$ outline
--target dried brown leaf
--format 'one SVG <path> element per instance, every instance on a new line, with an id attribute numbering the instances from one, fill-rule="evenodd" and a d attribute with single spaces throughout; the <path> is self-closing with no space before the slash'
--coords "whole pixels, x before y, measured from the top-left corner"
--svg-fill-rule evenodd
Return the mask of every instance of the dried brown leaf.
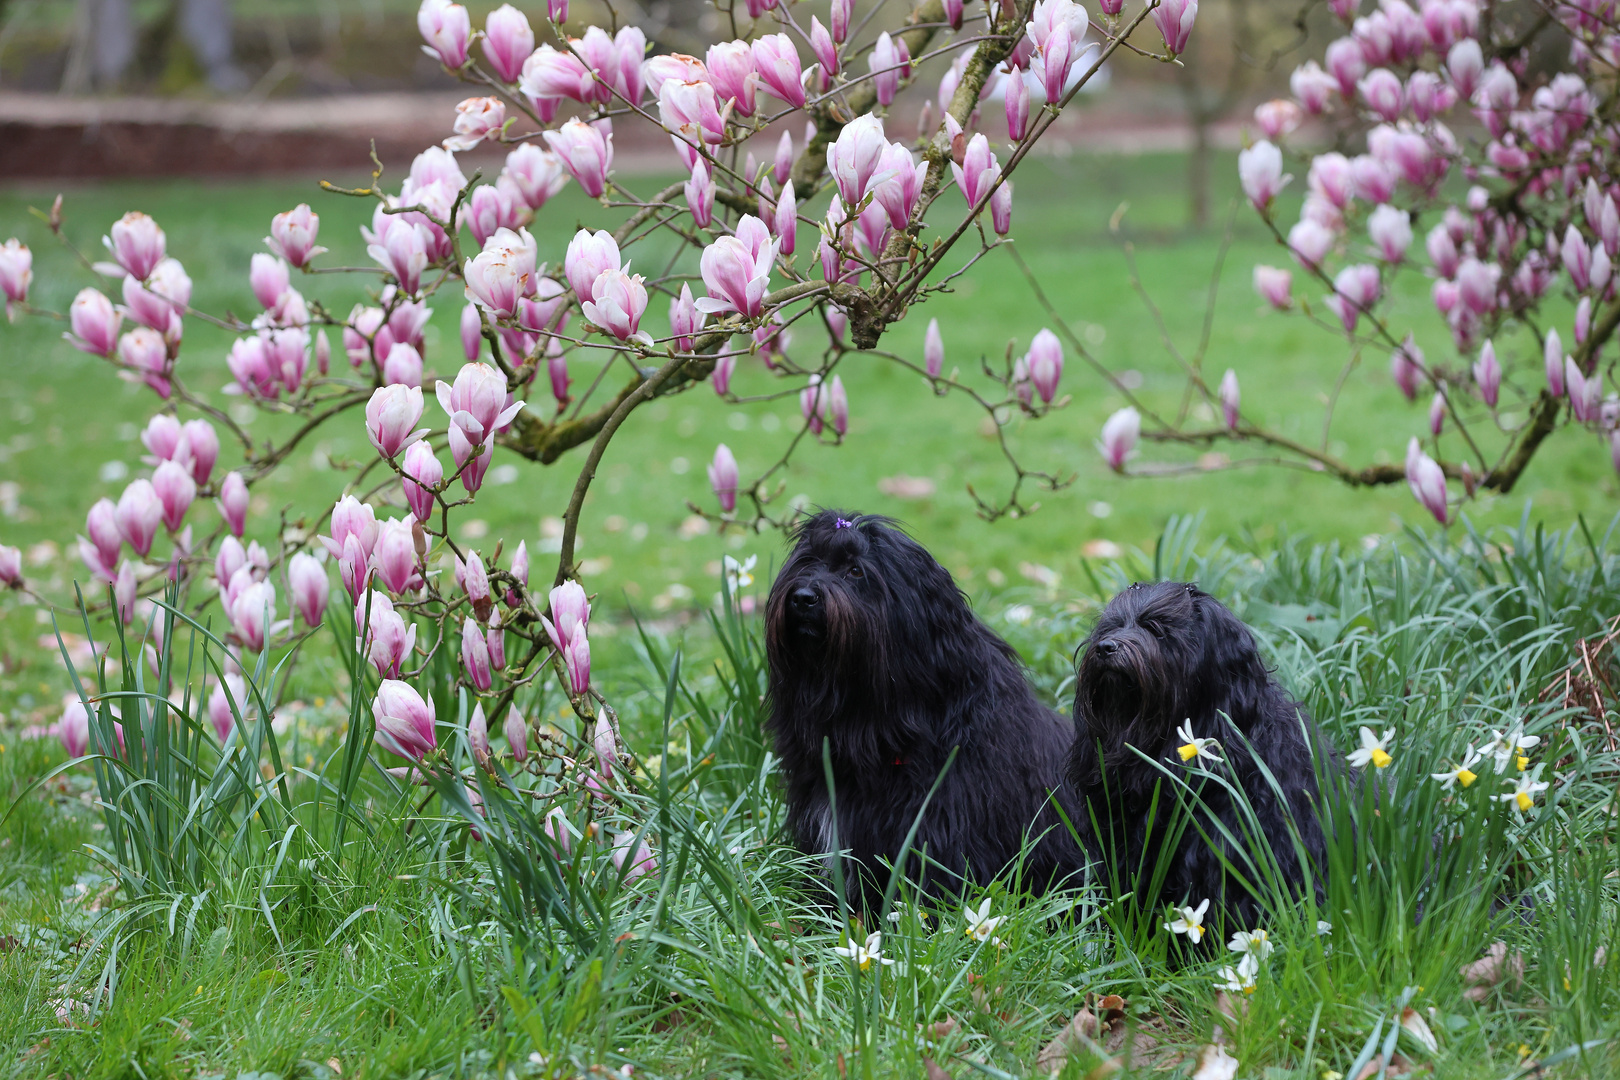
<path id="1" fill-rule="evenodd" d="M 926 1080 L 953 1080 L 952 1074 L 940 1066 L 930 1058 L 924 1057 Z"/>

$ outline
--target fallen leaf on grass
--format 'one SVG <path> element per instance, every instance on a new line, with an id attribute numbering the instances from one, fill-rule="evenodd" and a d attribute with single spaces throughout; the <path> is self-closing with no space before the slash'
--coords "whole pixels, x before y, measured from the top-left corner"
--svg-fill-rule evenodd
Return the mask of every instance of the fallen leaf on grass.
<path id="1" fill-rule="evenodd" d="M 952 1075 L 929 1058 L 924 1057 L 925 1072 L 927 1080 L 953 1080 Z"/>
<path id="2" fill-rule="evenodd" d="M 1523 953 L 1516 951 L 1510 954 L 1504 941 L 1496 941 L 1491 944 L 1481 958 L 1458 969 L 1466 988 L 1463 996 L 1470 1001 L 1482 1002 L 1488 999 L 1490 988 L 1500 985 L 1516 986 L 1522 979 L 1524 968 Z"/>
<path id="3" fill-rule="evenodd" d="M 1437 1042 L 1433 1033 L 1426 1021 L 1416 1010 L 1409 1006 L 1403 1009 L 1399 1024 L 1431 1054 L 1437 1051 Z"/>
<path id="4" fill-rule="evenodd" d="M 1037 1058 L 1037 1069 L 1043 1073 L 1054 1074 L 1060 1071 L 1071 1054 L 1083 1049 L 1089 1049 L 1101 1056 L 1107 1056 L 1096 1041 L 1100 1028 L 1098 1019 L 1090 1009 L 1083 1007 L 1074 1016 L 1040 1052 Z"/>
<path id="5" fill-rule="evenodd" d="M 52 999 L 48 1004 L 53 1008 L 58 1021 L 68 1026 L 77 1026 L 76 1017 L 88 1018 L 92 1010 L 88 1003 L 70 998 Z"/>

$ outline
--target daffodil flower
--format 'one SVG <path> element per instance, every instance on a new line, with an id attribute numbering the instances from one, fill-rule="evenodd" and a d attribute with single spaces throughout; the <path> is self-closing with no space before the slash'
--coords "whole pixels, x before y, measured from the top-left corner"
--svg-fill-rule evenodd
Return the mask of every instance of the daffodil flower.
<path id="1" fill-rule="evenodd" d="M 741 589 L 750 587 L 754 581 L 752 572 L 757 562 L 757 555 L 751 555 L 742 563 L 729 555 L 725 555 L 723 561 L 725 578 L 728 592 L 734 594 Z"/>
<path id="2" fill-rule="evenodd" d="M 1245 954 L 1245 961 L 1252 959 L 1257 967 L 1271 955 L 1275 948 L 1274 944 L 1270 942 L 1268 932 L 1263 929 L 1256 929 L 1251 931 L 1240 931 L 1235 933 L 1228 945 L 1228 950 Z"/>
<path id="3" fill-rule="evenodd" d="M 1491 730 L 1492 739 L 1484 748 L 1484 752 L 1492 756 L 1495 762 L 1495 770 L 1498 775 L 1506 772 L 1510 762 L 1516 763 L 1518 771 L 1522 772 L 1528 769 L 1529 761 L 1524 752 L 1540 744 L 1540 737 L 1523 735 L 1521 724 L 1514 724 L 1505 734 Z"/>
<path id="4" fill-rule="evenodd" d="M 1165 929 L 1175 934 L 1186 934 L 1190 941 L 1195 944 L 1199 943 L 1207 931 L 1203 924 L 1203 917 L 1210 904 L 1210 900 L 1206 898 L 1196 908 L 1184 906 L 1176 909 L 1177 918 L 1164 924 Z"/>
<path id="5" fill-rule="evenodd" d="M 1477 779 L 1477 775 L 1473 770 L 1473 766 L 1478 765 L 1485 755 L 1471 746 L 1467 750 L 1462 761 L 1454 768 L 1445 772 L 1431 774 L 1432 778 L 1440 783 L 1445 790 L 1450 790 L 1455 783 L 1466 789 Z"/>
<path id="6" fill-rule="evenodd" d="M 864 945 L 852 941 L 846 946 L 835 946 L 832 951 L 838 955 L 854 961 L 861 971 L 868 970 L 875 961 L 882 966 L 891 966 L 895 961 L 881 956 L 881 932 L 875 931 L 868 935 Z"/>
<path id="7" fill-rule="evenodd" d="M 991 935 L 1005 918 L 1001 916 L 994 917 L 988 916 L 992 901 L 986 896 L 976 912 L 970 907 L 964 907 L 965 926 L 963 931 L 968 937 L 980 942 L 991 940 Z M 992 942 L 999 945 L 999 938 Z"/>
<path id="8" fill-rule="evenodd" d="M 1539 765 L 1535 773 L 1519 777 L 1516 781 L 1503 781 L 1514 786 L 1514 791 L 1496 797 L 1500 801 L 1513 803 L 1521 814 L 1529 812 L 1533 808 L 1535 795 L 1548 789 L 1549 784 L 1535 779 L 1540 770 Z"/>
<path id="9" fill-rule="evenodd" d="M 1386 746 L 1395 735 L 1395 729 L 1389 729 L 1380 737 L 1376 736 L 1372 730 L 1365 726 L 1360 726 L 1361 748 L 1350 753 L 1347 758 L 1350 764 L 1358 768 L 1365 768 L 1369 763 L 1380 770 L 1387 767 L 1393 760 Z"/>
<path id="10" fill-rule="evenodd" d="M 1246 957 L 1236 966 L 1222 966 L 1219 970 L 1217 978 L 1217 989 L 1221 990 L 1251 994 L 1256 990 L 1257 982 L 1258 968 L 1250 964 L 1251 957 Z"/>
<path id="11" fill-rule="evenodd" d="M 1176 751 L 1183 762 L 1191 762 L 1195 759 L 1202 759 L 1218 763 L 1223 759 L 1208 748 L 1217 745 L 1217 740 L 1210 738 L 1198 738 L 1193 735 L 1190 717 L 1185 723 L 1177 728 L 1176 735 L 1183 742 Z"/>

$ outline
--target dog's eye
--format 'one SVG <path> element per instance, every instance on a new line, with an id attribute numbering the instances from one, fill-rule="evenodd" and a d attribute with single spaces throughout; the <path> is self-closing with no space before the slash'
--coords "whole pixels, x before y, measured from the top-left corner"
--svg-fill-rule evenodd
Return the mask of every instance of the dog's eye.
<path id="1" fill-rule="evenodd" d="M 858 565 L 851 565 L 846 572 L 847 576 L 852 579 L 859 580 L 864 578 L 864 570 Z"/>
<path id="2" fill-rule="evenodd" d="M 1164 635 L 1164 629 L 1160 623 L 1152 621 L 1147 621 L 1141 625 L 1156 638 L 1162 638 Z"/>

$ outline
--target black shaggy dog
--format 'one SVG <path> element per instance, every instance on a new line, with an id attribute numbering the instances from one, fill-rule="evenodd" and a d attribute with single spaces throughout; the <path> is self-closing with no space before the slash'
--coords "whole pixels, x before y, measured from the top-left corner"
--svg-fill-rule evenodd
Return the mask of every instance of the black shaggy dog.
<path id="1" fill-rule="evenodd" d="M 1082 807 L 1086 845 L 1102 865 L 1106 884 L 1118 891 L 1130 890 L 1149 911 L 1211 899 L 1216 907 L 1206 918 L 1211 926 L 1223 912 L 1231 930 L 1259 927 L 1261 898 L 1235 880 L 1210 845 L 1220 848 L 1230 866 L 1264 895 L 1266 853 L 1233 849 L 1268 847 L 1279 879 L 1297 896 L 1302 896 L 1305 878 L 1293 836 L 1302 842 L 1319 896 L 1325 859 L 1318 776 L 1312 762 L 1313 745 L 1333 775 L 1331 750 L 1300 704 L 1271 677 L 1249 628 L 1218 600 L 1189 583 L 1134 584 L 1111 600 L 1085 644 L 1079 668 L 1074 710 L 1075 736 L 1069 778 Z M 1197 760 L 1244 792 L 1255 813 L 1252 823 L 1220 784 L 1187 777 L 1197 792 L 1192 820 L 1175 836 L 1179 787 L 1164 772 L 1186 775 L 1189 740 L 1178 729 L 1220 744 L 1206 749 L 1225 761 Z M 1259 769 L 1257 757 L 1275 780 L 1283 797 Z M 1236 843 L 1224 836 L 1210 819 L 1219 819 Z M 1152 886 L 1156 866 L 1164 876 L 1157 890 Z"/>
<path id="2" fill-rule="evenodd" d="M 928 895 L 950 895 L 965 880 L 984 882 L 1002 874 L 1017 857 L 1027 836 L 1035 841 L 1021 869 L 1024 886 L 1038 891 L 1082 868 L 1082 852 L 1049 800 L 1061 791 L 1072 735 L 1068 722 L 1037 699 L 1012 648 L 974 615 L 947 570 L 887 518 L 824 510 L 797 528 L 794 548 L 772 588 L 766 608 L 770 726 L 785 780 L 790 827 L 802 851 L 830 854 L 835 840 L 823 755 L 824 740 L 830 752 L 837 846 L 850 852 L 845 871 L 851 900 L 876 913 L 908 832 L 942 769 L 945 777 L 923 813 L 913 846 L 905 871 Z"/>

